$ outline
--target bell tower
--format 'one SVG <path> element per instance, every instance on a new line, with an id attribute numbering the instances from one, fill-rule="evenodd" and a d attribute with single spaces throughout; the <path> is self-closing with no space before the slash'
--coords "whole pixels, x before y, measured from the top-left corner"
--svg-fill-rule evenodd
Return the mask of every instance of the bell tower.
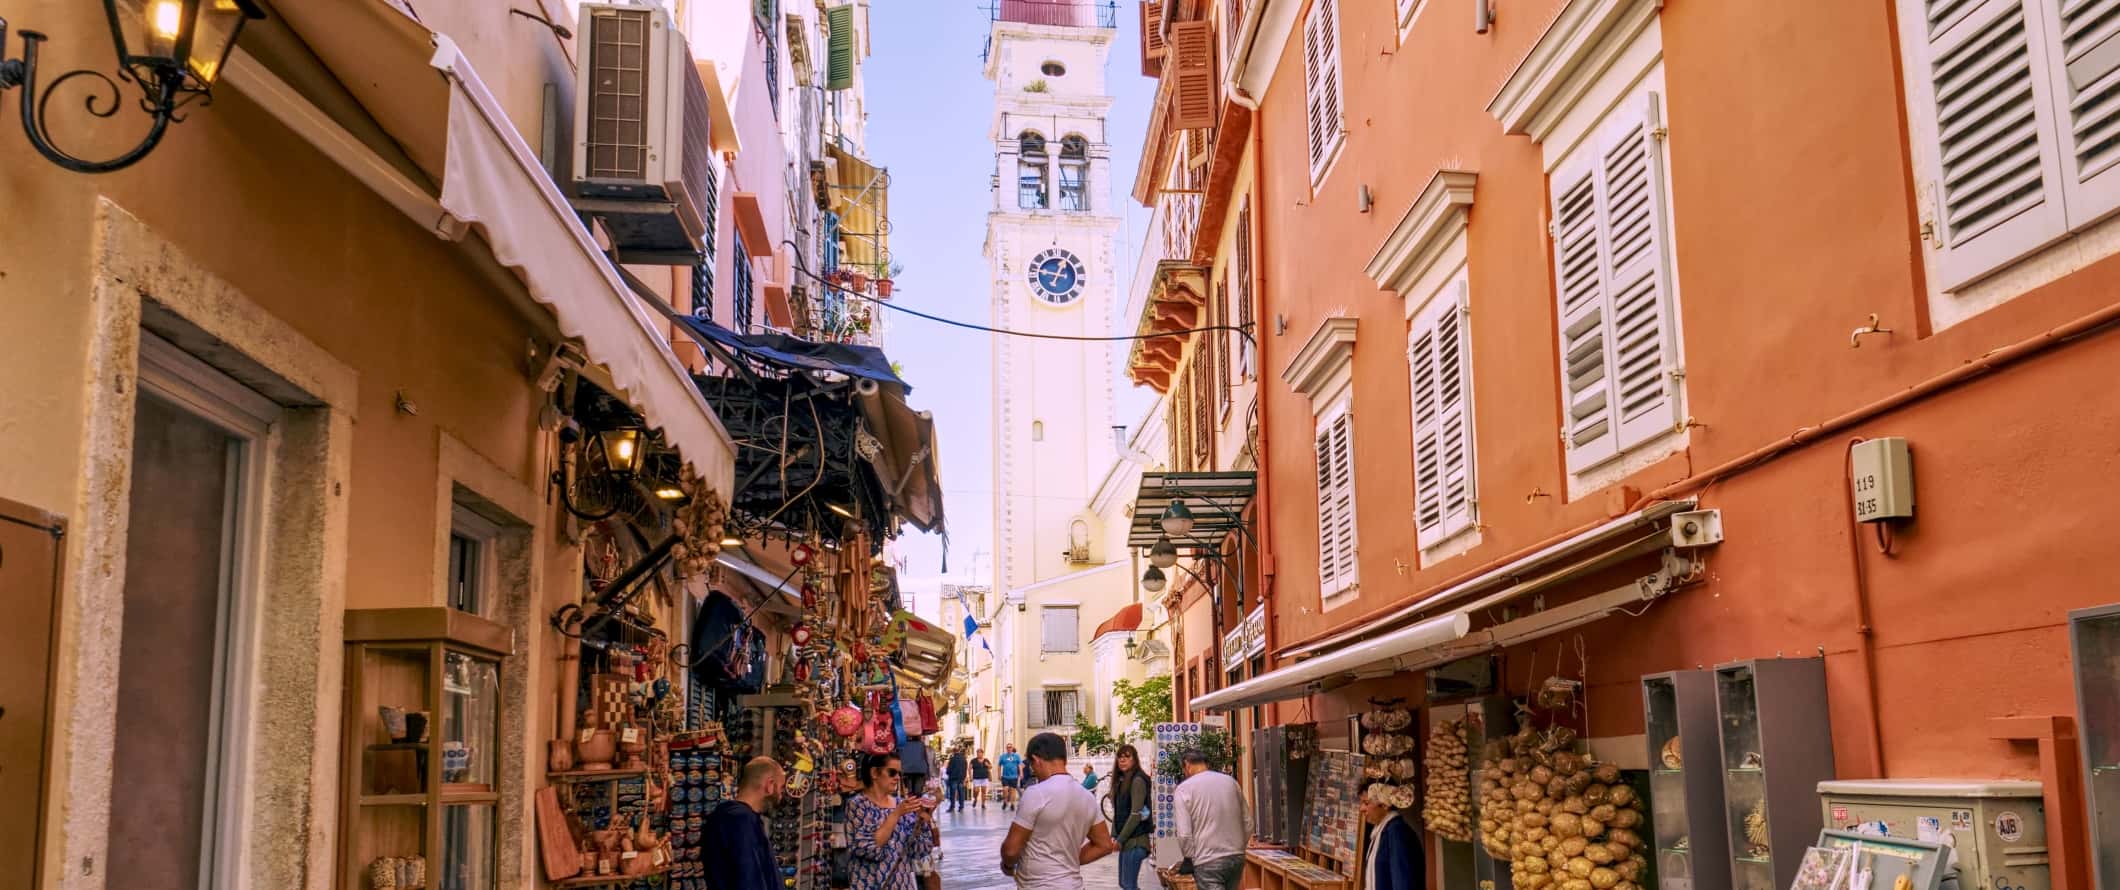
<path id="1" fill-rule="evenodd" d="M 1113 101 L 1106 88 L 1105 66 L 1116 32 L 1108 5 L 1085 0 L 999 0 L 991 27 L 985 73 L 996 89 L 990 134 L 994 149 L 992 196 L 984 253 L 989 265 L 992 326 L 1013 331 L 1080 337 L 1109 336 L 1119 284 L 1116 242 L 1121 221 L 1110 174 L 1107 117 Z M 1114 366 L 1109 343 L 995 335 L 992 340 L 995 586 L 1005 597 L 1022 587 L 1081 568 L 1067 560 L 1072 524 L 1085 509 L 1114 453 L 1111 435 Z"/>

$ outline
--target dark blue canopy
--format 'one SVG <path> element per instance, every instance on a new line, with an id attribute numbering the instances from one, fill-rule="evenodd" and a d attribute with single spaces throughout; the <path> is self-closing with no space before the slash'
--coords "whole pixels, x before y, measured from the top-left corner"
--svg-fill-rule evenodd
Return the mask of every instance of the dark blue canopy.
<path id="1" fill-rule="evenodd" d="M 703 344 L 720 347 L 753 359 L 794 370 L 829 371 L 895 385 L 908 392 L 911 388 L 892 370 L 890 361 L 879 348 L 865 346 L 814 342 L 790 336 L 772 333 L 740 334 L 708 320 L 679 314 L 673 318 Z"/>

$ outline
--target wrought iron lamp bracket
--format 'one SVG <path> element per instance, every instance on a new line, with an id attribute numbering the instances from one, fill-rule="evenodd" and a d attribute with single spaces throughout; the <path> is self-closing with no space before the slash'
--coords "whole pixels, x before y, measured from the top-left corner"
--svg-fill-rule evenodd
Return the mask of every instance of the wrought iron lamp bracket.
<path id="1" fill-rule="evenodd" d="M 181 64 L 138 63 L 120 67 L 117 78 L 93 69 L 75 69 L 50 81 L 39 96 L 37 80 L 39 45 L 48 39 L 42 32 L 21 30 L 22 52 L 19 58 L 0 60 L 0 90 L 20 89 L 20 115 L 25 136 L 39 153 L 61 168 L 80 173 L 104 173 L 123 169 L 142 159 L 159 144 L 170 123 L 184 120 L 179 112 L 194 101 L 211 102 L 210 90 L 191 84 Z M 151 117 L 150 129 L 138 144 L 121 154 L 99 161 L 79 157 L 59 148 L 50 135 L 48 105 L 63 85 L 80 76 L 102 81 L 102 89 L 91 89 L 82 104 L 92 117 L 108 119 L 117 113 L 122 95 L 121 80 L 138 84 L 141 90 L 140 109 Z M 7 24 L 0 18 L 0 54 L 5 52 Z"/>

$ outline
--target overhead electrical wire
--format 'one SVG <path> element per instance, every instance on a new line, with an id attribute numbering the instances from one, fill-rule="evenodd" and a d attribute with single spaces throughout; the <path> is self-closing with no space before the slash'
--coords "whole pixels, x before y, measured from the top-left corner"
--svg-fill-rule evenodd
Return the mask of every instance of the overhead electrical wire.
<path id="1" fill-rule="evenodd" d="M 939 323 L 965 329 L 1010 336 L 1040 339 L 1087 342 L 1119 342 L 1189 336 L 1195 333 L 1228 331 L 1240 334 L 1256 349 L 1259 344 L 1248 326 L 1212 325 L 1145 334 L 1101 336 L 1052 334 L 1020 331 L 994 327 L 952 319 L 919 311 L 862 292 L 841 289 L 839 285 L 812 273 L 801 261 L 797 251 L 795 267 L 800 274 L 822 285 L 853 297 L 900 312 Z M 792 239 L 784 239 L 782 243 L 796 248 Z"/>

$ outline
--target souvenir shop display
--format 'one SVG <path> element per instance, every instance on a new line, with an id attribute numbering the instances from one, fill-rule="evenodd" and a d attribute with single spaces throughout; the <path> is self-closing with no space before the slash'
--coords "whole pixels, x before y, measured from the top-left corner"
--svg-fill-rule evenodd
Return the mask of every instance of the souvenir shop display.
<path id="1" fill-rule="evenodd" d="M 1688 739 L 1668 753 L 1684 768 L 1719 768 L 1723 792 L 1723 818 L 1729 840 L 1730 885 L 1733 890 L 1779 890 L 1793 883 L 1802 854 L 1824 825 L 1817 795 L 1818 783 L 1835 778 L 1823 660 L 1778 658 L 1735 662 L 1713 668 L 1719 747 L 1701 751 Z M 1694 854 L 1704 870 L 1708 863 Z"/>
<path id="2" fill-rule="evenodd" d="M 1331 866 L 1344 875 L 1352 877 L 1360 867 L 1359 845 L 1367 838 L 1360 814 L 1361 793 L 1368 783 L 1364 777 L 1369 759 L 1361 754 L 1337 751 L 1321 751 L 1311 769 L 1309 813 L 1305 825 L 1303 847 L 1331 860 Z"/>
<path id="3" fill-rule="evenodd" d="M 1411 808 L 1419 798 L 1416 782 L 1419 772 L 1416 754 L 1417 745 L 1413 713 L 1402 705 L 1400 699 L 1371 701 L 1380 707 L 1360 715 L 1360 749 L 1364 756 L 1362 795 L 1376 794 L 1396 808 Z"/>
<path id="4" fill-rule="evenodd" d="M 1661 890 L 1730 890 L 1729 835 L 1724 824 L 1723 779 L 1713 757 L 1701 752 L 1713 752 L 1719 746 L 1716 711 L 1716 688 L 1713 671 L 1683 670 L 1646 675 L 1641 679 L 1647 753 L 1649 759 L 1654 858 Z"/>
<path id="5" fill-rule="evenodd" d="M 1466 842 L 1472 838 L 1471 796 L 1469 781 L 1469 756 L 1463 720 L 1437 720 L 1431 728 L 1424 760 L 1425 772 L 1425 791 L 1422 810 L 1423 822 L 1429 831 L 1445 841 Z"/>
<path id="6" fill-rule="evenodd" d="M 1482 803 L 1479 817 L 1482 843 L 1492 857 L 1510 862 L 1510 879 L 1515 890 L 1641 890 L 1652 885 L 1643 830 L 1648 827 L 1642 796 L 1617 767 L 1582 751 L 1576 732 L 1565 725 L 1540 730 L 1527 723 L 1514 734 L 1487 742 L 1479 787 Z"/>
<path id="7" fill-rule="evenodd" d="M 435 886 L 486 886 L 495 872 L 494 815 L 501 799 L 497 792 L 502 660 L 512 650 L 512 635 L 505 627 L 463 612 L 437 607 L 348 610 L 344 622 L 347 668 L 341 727 L 341 824 L 347 827 L 340 853 L 339 886 L 372 890 L 420 890 Z"/>
<path id="8" fill-rule="evenodd" d="M 1254 839 L 1268 844 L 1291 845 L 1298 841 L 1307 807 L 1309 770 L 1315 751 L 1315 724 L 1305 723 L 1258 728 L 1251 733 L 1253 800 L 1257 809 L 1254 825 Z"/>

